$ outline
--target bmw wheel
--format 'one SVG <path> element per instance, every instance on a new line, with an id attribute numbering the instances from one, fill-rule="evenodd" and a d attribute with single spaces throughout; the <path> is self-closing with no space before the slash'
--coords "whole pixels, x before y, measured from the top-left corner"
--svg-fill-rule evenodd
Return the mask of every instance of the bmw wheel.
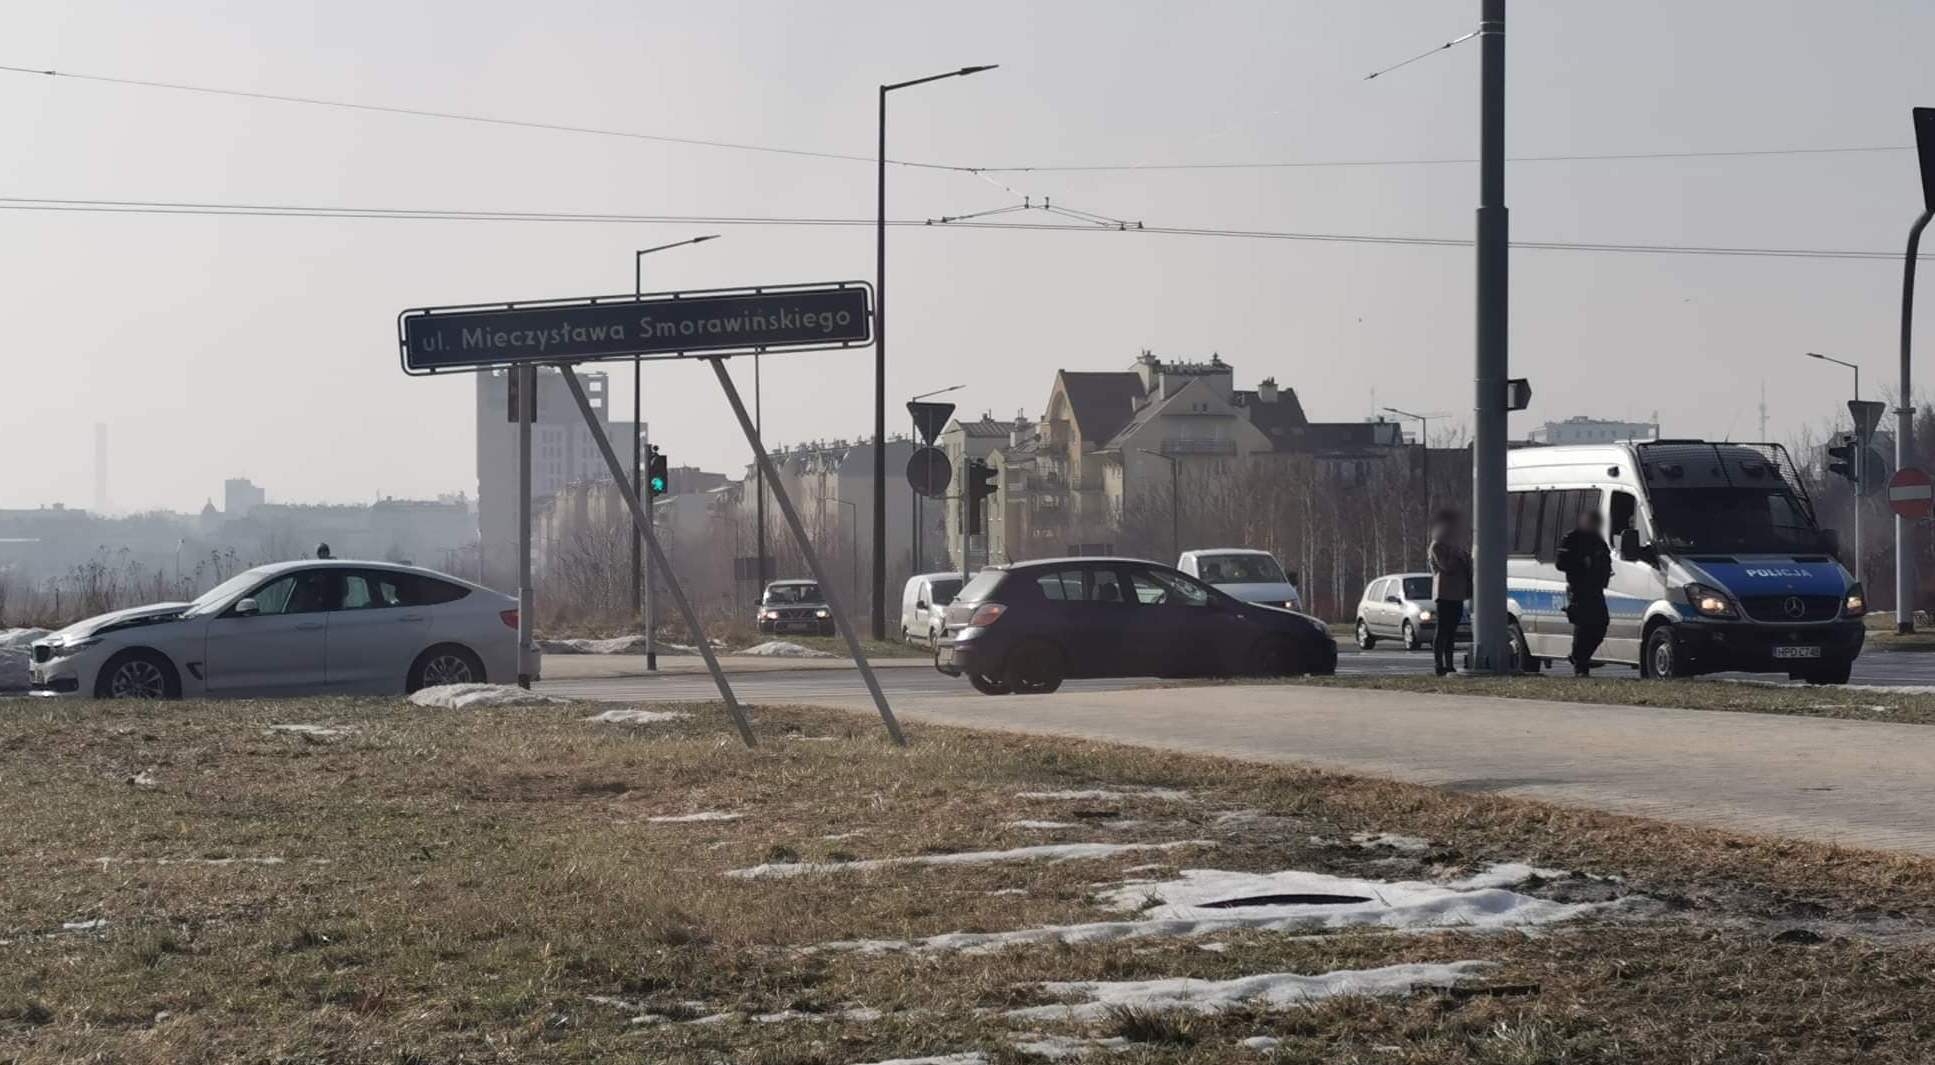
<path id="1" fill-rule="evenodd" d="M 156 652 L 145 650 L 130 650 L 117 655 L 104 666 L 96 681 L 96 698 L 156 700 L 181 698 L 179 679 L 168 660 Z"/>
<path id="2" fill-rule="evenodd" d="M 468 649 L 454 645 L 441 645 L 424 652 L 412 666 L 406 681 L 406 692 L 412 693 L 424 688 L 466 683 L 486 683 L 486 675 L 481 661 Z"/>

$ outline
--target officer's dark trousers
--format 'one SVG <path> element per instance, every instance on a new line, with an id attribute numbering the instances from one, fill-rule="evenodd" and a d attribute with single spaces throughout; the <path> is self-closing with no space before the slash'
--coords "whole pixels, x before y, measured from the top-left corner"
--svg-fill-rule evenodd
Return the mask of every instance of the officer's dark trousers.
<path id="1" fill-rule="evenodd" d="M 1609 626 L 1609 615 L 1603 592 L 1595 591 L 1574 591 L 1567 612 L 1573 631 L 1573 646 L 1570 658 L 1576 672 L 1586 672 L 1605 637 Z"/>

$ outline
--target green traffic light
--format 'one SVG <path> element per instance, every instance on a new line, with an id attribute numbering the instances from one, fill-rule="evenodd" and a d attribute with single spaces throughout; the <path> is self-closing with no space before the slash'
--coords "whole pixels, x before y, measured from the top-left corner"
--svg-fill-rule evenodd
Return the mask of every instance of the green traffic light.
<path id="1" fill-rule="evenodd" d="M 653 477 L 650 481 L 650 486 L 653 492 L 658 493 L 663 493 L 667 487 L 665 479 L 658 477 Z"/>

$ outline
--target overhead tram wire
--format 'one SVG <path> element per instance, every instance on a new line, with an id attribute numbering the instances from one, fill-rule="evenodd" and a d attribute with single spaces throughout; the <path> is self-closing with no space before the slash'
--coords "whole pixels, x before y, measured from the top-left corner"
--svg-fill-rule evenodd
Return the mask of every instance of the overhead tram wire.
<path id="1" fill-rule="evenodd" d="M 685 224 L 810 227 L 867 227 L 876 224 L 872 218 L 757 216 L 659 215 L 572 212 L 388 208 L 0 197 L 0 210 L 120 214 L 387 220 L 627 224 Z M 1122 227 L 1092 223 L 1013 223 L 967 220 L 950 222 L 947 228 L 1045 232 L 1125 232 L 1157 235 L 1369 245 L 1470 248 L 1470 239 L 1151 225 Z M 1899 262 L 1900 252 L 1838 249 L 1771 248 L 1559 241 L 1513 241 L 1513 249 L 1621 254 L 1687 255 Z M 924 219 L 889 220 L 892 227 L 942 228 Z"/>
<path id="2" fill-rule="evenodd" d="M 876 163 L 872 156 L 677 136 L 341 100 L 2 64 L 0 72 L 188 93 L 506 127 L 846 162 Z M 974 166 L 889 158 L 889 165 L 980 175 L 1008 173 L 1261 170 L 1427 166 L 1476 164 L 1476 158 L 1449 157 L 1445 158 L 1176 163 Z M 1508 163 L 1530 163 L 1745 158 L 1899 152 L 1914 151 L 1913 145 L 1878 145 L 1665 152 L 1553 154 L 1508 157 Z M 1458 42 L 1454 41 L 1414 57 L 1413 62 Z"/>

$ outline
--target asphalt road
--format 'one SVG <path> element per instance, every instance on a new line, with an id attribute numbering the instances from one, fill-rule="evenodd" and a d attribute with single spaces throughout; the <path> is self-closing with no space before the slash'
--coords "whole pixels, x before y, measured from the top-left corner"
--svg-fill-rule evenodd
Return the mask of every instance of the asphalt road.
<path id="1" fill-rule="evenodd" d="M 539 683 L 541 691 L 597 700 L 636 702 L 703 700 L 717 698 L 716 688 L 705 673 L 547 680 Z M 739 699 L 754 703 L 864 694 L 864 687 L 856 671 L 821 668 L 732 674 L 730 681 Z M 1853 683 L 1893 687 L 1935 687 L 1935 653 L 1869 652 L 1856 661 Z M 1340 650 L 1339 675 L 1422 675 L 1431 671 L 1429 651 L 1411 652 L 1381 648 L 1367 653 L 1348 646 Z M 968 698 L 981 698 L 964 679 L 948 677 L 929 668 L 892 668 L 875 671 L 888 695 L 958 695 Z M 1143 687 L 1150 683 L 1145 677 L 1101 680 L 1072 680 L 1063 685 L 1064 692 L 1091 692 Z M 1728 674 L 1727 678 L 1786 684 L 1774 675 Z M 1609 666 L 1602 675 L 1637 678 L 1635 670 Z"/>

